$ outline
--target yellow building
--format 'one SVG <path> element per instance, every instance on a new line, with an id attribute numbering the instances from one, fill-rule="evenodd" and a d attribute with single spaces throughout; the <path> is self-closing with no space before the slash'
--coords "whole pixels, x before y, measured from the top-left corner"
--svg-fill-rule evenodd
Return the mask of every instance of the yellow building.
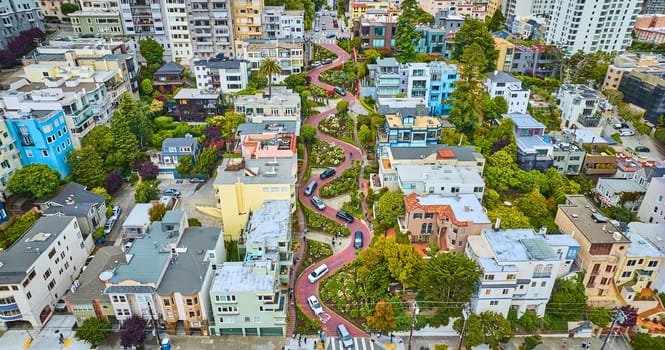
<path id="1" fill-rule="evenodd" d="M 233 29 L 236 49 L 236 53 L 242 51 L 242 39 L 258 39 L 262 38 L 262 14 L 264 6 L 264 0 L 231 0 L 232 11 Z"/>
<path id="2" fill-rule="evenodd" d="M 295 202 L 296 194 L 295 185 L 297 169 L 297 161 L 295 157 L 289 158 L 263 159 L 245 159 L 235 158 L 225 159 L 217 174 L 214 185 L 219 210 L 221 210 L 225 239 L 230 240 L 237 240 L 242 230 L 246 225 L 251 211 L 261 208 L 265 200 L 289 200 L 291 204 L 291 211 L 295 211 Z"/>
<path id="3" fill-rule="evenodd" d="M 639 54 L 627 53 L 613 58 L 613 63 L 609 65 L 604 80 L 602 89 L 618 89 L 623 75 L 631 72 L 637 68 L 644 67 L 654 67 L 654 69 L 660 69 L 656 67 L 660 64 L 656 55 L 648 54 Z"/>
<path id="4" fill-rule="evenodd" d="M 498 57 L 496 63 L 496 69 L 506 72 L 511 72 L 512 68 L 513 57 L 515 48 L 515 45 L 506 39 L 494 37 L 495 47 L 498 52 Z"/>
<path id="5" fill-rule="evenodd" d="M 652 288 L 652 284 L 656 278 L 665 258 L 665 256 L 650 240 L 644 237 L 636 230 L 637 226 L 629 226 L 628 236 L 631 241 L 625 257 L 621 261 L 615 277 L 616 283 L 624 300 L 629 301 L 633 300 L 636 293 L 640 293 L 645 288 Z"/>
<path id="6" fill-rule="evenodd" d="M 399 11 L 396 7 L 392 6 L 390 2 L 382 1 L 356 1 L 350 1 L 351 14 L 351 18 L 353 22 L 369 12 L 382 11 L 386 12 L 390 9 Z"/>
<path id="7" fill-rule="evenodd" d="M 4 191 L 7 183 L 16 170 L 22 167 L 22 166 L 18 149 L 16 145 L 16 141 L 10 134 L 5 120 L 0 117 L 0 164 L 3 164 L 0 168 L 0 191 Z"/>
<path id="8" fill-rule="evenodd" d="M 571 235 L 580 245 L 579 254 L 574 264 L 585 271 L 584 283 L 589 301 L 594 304 L 607 305 L 613 305 L 621 300 L 615 284 L 615 277 L 622 261 L 626 256 L 630 242 L 607 218 L 600 214 L 594 204 L 583 195 L 567 195 L 565 204 L 559 205 L 555 221 L 562 233 Z"/>
<path id="9" fill-rule="evenodd" d="M 489 0 L 486 7 L 486 17 L 492 17 L 497 10 L 500 11 L 502 10 L 503 1 L 501 0 Z"/>

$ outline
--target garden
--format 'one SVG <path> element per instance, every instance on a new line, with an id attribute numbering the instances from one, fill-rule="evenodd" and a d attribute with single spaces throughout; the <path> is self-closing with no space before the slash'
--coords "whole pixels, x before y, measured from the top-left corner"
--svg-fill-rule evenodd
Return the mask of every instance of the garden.
<path id="1" fill-rule="evenodd" d="M 314 240 L 307 240 L 306 243 L 303 254 L 303 259 L 298 270 L 296 272 L 296 276 L 300 275 L 304 269 L 325 259 L 333 255 L 333 251 L 329 244 Z"/>
<path id="2" fill-rule="evenodd" d="M 361 168 L 357 159 L 352 162 L 352 167 L 345 169 L 341 175 L 328 183 L 322 186 L 319 191 L 320 198 L 332 198 L 351 191 L 356 193 L 358 189 L 358 180 Z"/>
<path id="3" fill-rule="evenodd" d="M 342 147 L 320 140 L 316 140 L 313 144 L 310 152 L 308 152 L 309 156 L 309 161 L 312 167 L 335 167 L 343 163 L 345 159 L 345 153 Z"/>
<path id="4" fill-rule="evenodd" d="M 323 232 L 330 235 L 335 235 L 340 232 L 344 236 L 350 236 L 350 229 L 339 223 L 333 220 L 314 211 L 303 205 L 302 207 L 307 222 L 307 226 L 310 230 Z"/>
<path id="5" fill-rule="evenodd" d="M 331 136 L 351 144 L 354 144 L 353 135 L 355 123 L 351 116 L 345 112 L 339 112 L 322 119 L 319 123 L 319 129 L 323 132 Z M 342 100 L 344 102 L 348 105 L 348 101 Z"/>

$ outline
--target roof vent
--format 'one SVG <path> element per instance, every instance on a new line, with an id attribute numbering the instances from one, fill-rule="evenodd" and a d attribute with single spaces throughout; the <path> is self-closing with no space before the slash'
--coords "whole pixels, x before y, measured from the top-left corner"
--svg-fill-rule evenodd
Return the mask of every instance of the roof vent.
<path id="1" fill-rule="evenodd" d="M 612 234 L 614 240 L 616 241 L 620 241 L 622 238 L 622 234 L 620 232 L 616 231 Z"/>

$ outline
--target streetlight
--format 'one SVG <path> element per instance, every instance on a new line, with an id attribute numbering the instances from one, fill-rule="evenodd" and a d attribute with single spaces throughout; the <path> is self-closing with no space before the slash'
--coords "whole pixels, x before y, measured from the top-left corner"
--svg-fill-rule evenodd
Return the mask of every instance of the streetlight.
<path id="1" fill-rule="evenodd" d="M 412 338 L 415 325 L 416 317 L 419 313 L 419 309 L 417 305 L 417 303 L 414 299 L 413 306 L 413 310 L 411 326 L 408 343 L 408 350 L 411 350 L 412 344 Z"/>
<path id="2" fill-rule="evenodd" d="M 463 326 L 462 330 L 460 334 L 460 338 L 458 348 L 458 350 L 462 350 L 461 349 L 464 339 L 467 323 L 467 321 L 469 317 L 469 305 L 465 304 L 463 307 L 462 311 L 462 315 L 464 319 Z"/>

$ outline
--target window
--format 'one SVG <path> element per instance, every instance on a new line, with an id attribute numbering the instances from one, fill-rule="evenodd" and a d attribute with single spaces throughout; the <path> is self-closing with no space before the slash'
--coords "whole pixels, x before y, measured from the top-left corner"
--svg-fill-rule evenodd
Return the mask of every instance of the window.
<path id="1" fill-rule="evenodd" d="M 485 275 L 484 278 L 486 280 L 494 280 L 494 275 L 492 274 L 487 274 L 489 275 Z"/>
<path id="2" fill-rule="evenodd" d="M 503 295 L 507 295 L 509 293 L 509 289 L 503 289 L 502 292 Z"/>
<path id="3" fill-rule="evenodd" d="M 626 265 L 629 266 L 635 266 L 636 264 L 636 260 L 628 260 Z"/>
<path id="4" fill-rule="evenodd" d="M 548 282 L 543 281 L 542 283 L 541 281 L 541 287 L 545 287 L 547 283 Z"/>
<path id="5" fill-rule="evenodd" d="M 55 287 L 56 283 L 54 279 L 48 284 L 48 290 L 50 291 Z"/>
<path id="6" fill-rule="evenodd" d="M 52 259 L 53 257 L 54 255 L 55 257 L 56 251 L 54 247 L 49 253 L 48 255 L 49 259 Z"/>
<path id="7" fill-rule="evenodd" d="M 485 295 L 490 295 L 491 293 L 491 289 L 486 289 L 485 291 Z"/>
<path id="8" fill-rule="evenodd" d="M 496 300 L 492 300 L 491 302 L 490 300 L 490 305 L 493 306 L 494 306 L 498 305 L 498 301 Z"/>
<path id="9" fill-rule="evenodd" d="M 432 219 L 434 216 L 434 214 L 432 213 L 425 213 L 424 218 L 427 219 Z"/>
<path id="10" fill-rule="evenodd" d="M 648 267 L 657 267 L 658 263 L 658 261 L 654 260 L 648 262 Z"/>
<path id="11" fill-rule="evenodd" d="M 41 151 L 43 156 L 46 157 L 50 156 L 48 155 L 48 151 L 47 150 L 43 150 Z"/>
<path id="12" fill-rule="evenodd" d="M 630 278 L 632 275 L 632 271 L 627 271 L 622 273 L 621 278 Z"/>
<path id="13" fill-rule="evenodd" d="M 458 193 L 460 192 L 460 188 L 458 187 L 452 187 L 451 189 L 451 193 Z"/>
<path id="14" fill-rule="evenodd" d="M 414 213 L 413 215 L 413 219 L 421 219 L 423 217 L 422 213 Z"/>
<path id="15" fill-rule="evenodd" d="M 186 304 L 191 306 L 192 304 L 193 306 L 193 300 L 191 299 L 186 299 Z"/>

